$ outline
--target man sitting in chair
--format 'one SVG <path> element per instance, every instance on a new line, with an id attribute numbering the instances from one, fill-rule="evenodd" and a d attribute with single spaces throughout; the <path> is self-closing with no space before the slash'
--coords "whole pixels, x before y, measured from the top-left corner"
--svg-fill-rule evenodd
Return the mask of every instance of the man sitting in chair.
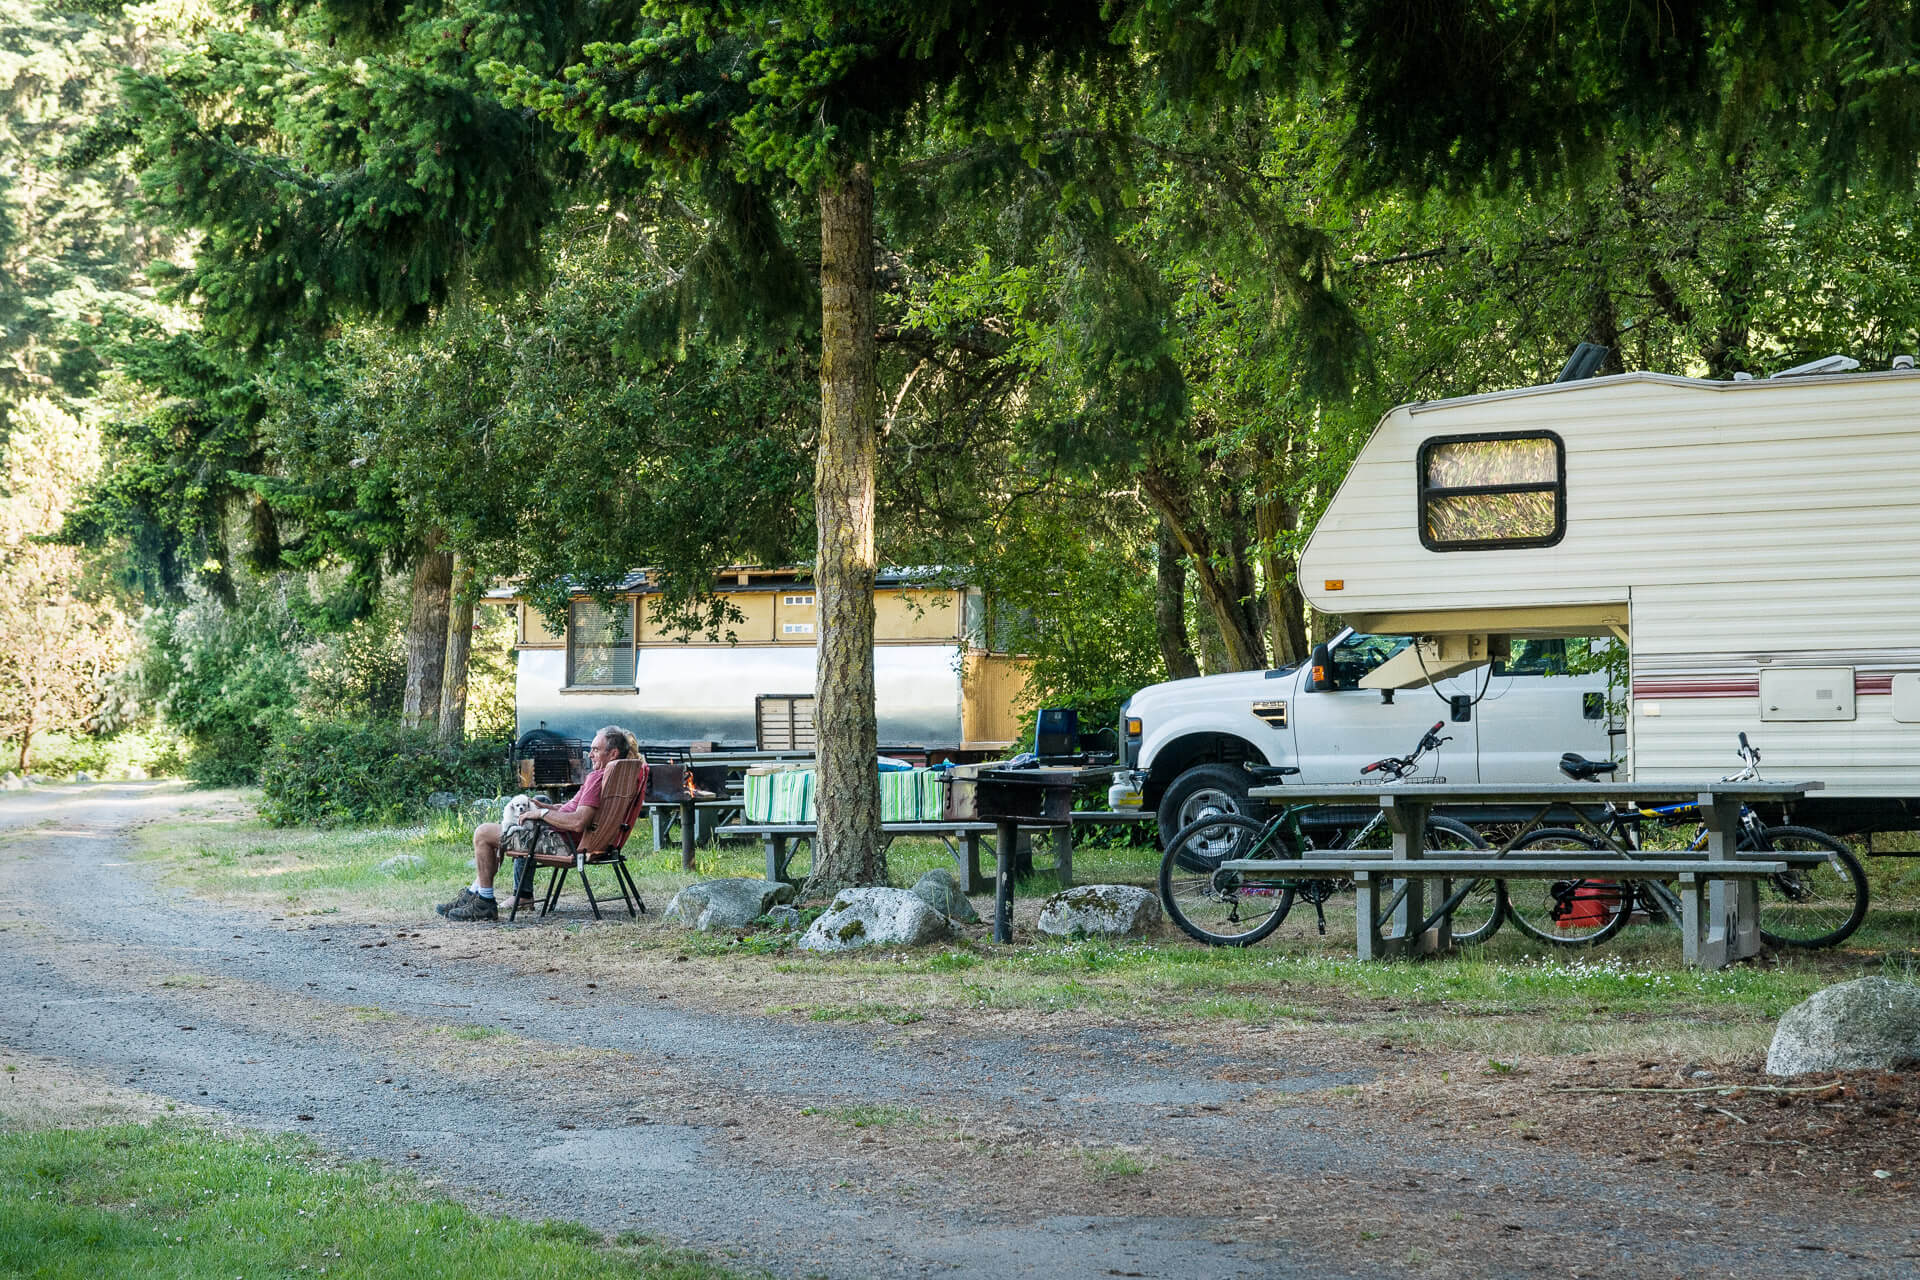
<path id="1" fill-rule="evenodd" d="M 506 850 L 527 853 L 542 852 L 541 841 L 563 841 L 555 832 L 564 832 L 577 837 L 591 826 L 602 794 L 607 766 L 634 754 L 634 739 L 621 728 L 609 725 L 596 734 L 589 750 L 593 768 L 574 797 L 560 806 L 531 805 L 521 820 L 504 828 L 498 823 L 482 823 L 473 834 L 476 880 L 452 901 L 435 907 L 439 914 L 453 921 L 498 920 L 499 908 L 492 885 Z M 514 890 L 522 907 L 532 903 L 533 864 L 531 857 L 522 860 Z M 564 852 L 558 847 L 544 851 Z"/>

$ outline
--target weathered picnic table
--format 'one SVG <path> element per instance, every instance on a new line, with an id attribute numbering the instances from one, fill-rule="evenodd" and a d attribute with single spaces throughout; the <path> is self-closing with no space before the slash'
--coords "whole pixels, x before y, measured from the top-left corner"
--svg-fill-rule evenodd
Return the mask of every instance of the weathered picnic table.
<path id="1" fill-rule="evenodd" d="M 1388 853 L 1316 851 L 1312 858 L 1285 864 L 1291 873 L 1353 876 L 1356 889 L 1357 950 L 1361 960 L 1430 953 L 1451 946 L 1446 913 L 1427 914 L 1427 904 L 1445 905 L 1452 879 L 1607 876 L 1621 879 L 1675 877 L 1681 885 L 1684 960 L 1693 967 L 1717 968 L 1762 951 L 1756 881 L 1786 869 L 1774 854 L 1742 855 L 1737 851 L 1740 811 L 1747 803 L 1788 802 L 1820 788 L 1817 782 L 1462 783 L 1406 783 L 1385 787 L 1280 784 L 1252 788 L 1250 796 L 1270 804 L 1380 807 L 1392 835 Z M 1663 850 L 1651 855 L 1622 847 L 1585 815 L 1609 803 L 1695 802 L 1708 835 L 1704 850 L 1691 857 Z M 1427 819 L 1435 809 L 1483 807 L 1518 804 L 1538 811 L 1504 846 L 1476 856 L 1449 850 L 1435 856 L 1423 847 Z M 1593 856 L 1508 856 L 1513 842 L 1547 815 L 1571 808 L 1609 847 Z M 1224 869 L 1272 869 L 1268 859 L 1222 863 Z"/>
<path id="2" fill-rule="evenodd" d="M 996 822 L 954 820 L 882 823 L 882 835 L 889 840 L 901 836 L 927 836 L 943 840 L 956 862 L 956 877 L 963 893 L 972 894 L 986 888 L 980 862 L 983 838 L 994 836 L 996 858 L 1004 845 L 1010 858 L 1021 833 L 1052 832 L 1056 879 L 1062 889 L 1073 887 L 1072 830 L 1151 821 L 1152 815 L 1097 811 L 1072 813 L 1068 824 L 1026 820 L 1013 825 L 1011 839 L 1001 839 Z M 795 849 L 814 840 L 818 828 L 812 823 L 753 823 L 737 822 L 715 828 L 716 837 L 759 837 L 767 854 L 767 879 L 794 882 L 788 864 Z"/>

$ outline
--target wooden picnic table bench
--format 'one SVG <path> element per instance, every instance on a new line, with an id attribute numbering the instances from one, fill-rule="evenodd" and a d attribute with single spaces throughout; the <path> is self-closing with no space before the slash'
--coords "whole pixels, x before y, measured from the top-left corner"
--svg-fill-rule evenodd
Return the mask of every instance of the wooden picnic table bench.
<path id="1" fill-rule="evenodd" d="M 1676 877 L 1682 885 L 1684 958 L 1691 967 L 1719 968 L 1762 951 L 1756 880 L 1783 871 L 1787 864 L 1771 853 L 1763 861 L 1741 855 L 1736 849 L 1742 805 L 1796 800 L 1821 783 L 1715 782 L 1572 783 L 1568 784 L 1406 783 L 1384 787 L 1281 784 L 1253 788 L 1249 795 L 1272 804 L 1377 806 L 1386 812 L 1392 846 L 1387 859 L 1356 854 L 1283 863 L 1304 875 L 1321 865 L 1327 875 L 1352 875 L 1356 885 L 1359 957 L 1365 960 L 1430 953 L 1451 946 L 1446 918 L 1429 919 L 1426 904 L 1446 902 L 1449 879 L 1597 876 L 1621 879 Z M 1620 847 L 1602 830 L 1609 852 L 1588 857 L 1507 856 L 1513 841 L 1482 856 L 1461 856 L 1456 849 L 1430 857 L 1422 839 L 1433 810 L 1507 803 L 1538 808 L 1534 821 L 1555 810 L 1597 808 L 1611 802 L 1695 802 L 1708 837 L 1702 854 L 1681 859 L 1664 850 L 1650 858 Z M 1698 892 L 1707 888 L 1704 910 Z"/>
<path id="2" fill-rule="evenodd" d="M 928 836 L 942 840 L 955 859 L 961 892 L 971 895 L 988 887 L 979 862 L 983 837 L 996 836 L 995 854 L 1000 852 L 996 823 L 983 821 L 941 820 L 882 823 L 882 835 L 889 840 L 901 836 Z M 737 822 L 715 827 L 715 837 L 759 837 L 767 853 L 767 879 L 795 882 L 788 869 L 789 858 L 800 844 L 810 844 L 818 829 L 814 823 L 759 823 Z M 1093 811 L 1072 813 L 1070 823 L 1019 822 L 1017 832 L 1052 831 L 1056 878 L 1061 888 L 1073 888 L 1072 831 L 1075 826 L 1101 826 L 1150 821 L 1153 815 Z"/>

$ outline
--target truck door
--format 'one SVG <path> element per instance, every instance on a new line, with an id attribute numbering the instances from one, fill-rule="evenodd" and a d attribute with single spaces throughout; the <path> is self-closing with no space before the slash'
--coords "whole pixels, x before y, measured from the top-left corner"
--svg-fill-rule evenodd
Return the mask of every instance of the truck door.
<path id="1" fill-rule="evenodd" d="M 1495 663 L 1485 697 L 1476 709 L 1480 779 L 1487 782 L 1564 782 L 1557 766 L 1562 753 L 1571 751 L 1596 759 L 1607 759 L 1611 748 L 1608 732 L 1605 677 L 1599 673 L 1568 675 L 1567 647 L 1589 645 L 1586 639 L 1514 639 L 1510 658 Z"/>
<path id="2" fill-rule="evenodd" d="M 1295 743 L 1301 782 L 1320 783 L 1360 782 L 1362 766 L 1385 756 L 1411 755 L 1425 731 L 1437 721 L 1447 721 L 1441 735 L 1454 739 L 1423 760 L 1416 778 L 1430 781 L 1440 776 L 1452 782 L 1477 782 L 1477 714 L 1465 722 L 1453 723 L 1447 698 L 1477 692 L 1481 670 L 1438 682 L 1435 686 L 1395 691 L 1393 703 L 1383 702 L 1381 691 L 1357 687 L 1361 678 L 1409 645 L 1408 636 L 1371 635 L 1349 632 L 1330 646 L 1334 689 L 1300 693 L 1295 699 Z"/>

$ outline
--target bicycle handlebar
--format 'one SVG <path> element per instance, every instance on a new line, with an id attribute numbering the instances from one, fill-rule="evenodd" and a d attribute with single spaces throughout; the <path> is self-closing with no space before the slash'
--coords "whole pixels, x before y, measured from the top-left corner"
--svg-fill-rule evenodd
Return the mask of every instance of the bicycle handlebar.
<path id="1" fill-rule="evenodd" d="M 1388 773 L 1395 781 L 1413 772 L 1420 757 L 1446 743 L 1452 741 L 1451 737 L 1437 737 L 1438 731 L 1445 726 L 1446 721 L 1439 721 L 1427 730 L 1411 755 L 1407 757 L 1387 757 L 1362 766 L 1359 773 L 1363 776 L 1379 772 Z"/>

